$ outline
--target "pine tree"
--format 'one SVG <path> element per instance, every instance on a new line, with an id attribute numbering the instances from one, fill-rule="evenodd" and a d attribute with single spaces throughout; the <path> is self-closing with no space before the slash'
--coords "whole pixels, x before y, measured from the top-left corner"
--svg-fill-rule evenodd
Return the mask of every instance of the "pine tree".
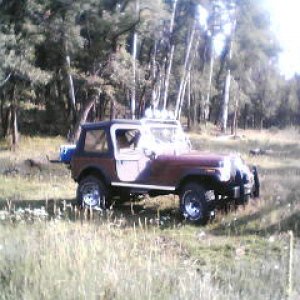
<path id="1" fill-rule="evenodd" d="M 5 61 L 1 68 L 2 74 L 5 74 L 6 77 L 2 83 L 2 96 L 1 110 L 3 134 L 11 134 L 12 148 L 16 147 L 18 143 L 18 113 L 20 101 L 26 101 L 26 98 L 23 99 L 22 94 L 24 87 L 29 87 L 34 85 L 43 84 L 49 80 L 51 75 L 43 71 L 35 66 L 35 47 L 43 38 L 39 26 L 42 21 L 42 6 L 32 0 L 16 1 L 2 1 L 0 4 L 0 17 L 2 21 L 1 28 L 1 40 L 4 41 L 4 50 L 1 51 L 1 56 Z M 8 103 L 4 103 L 5 99 L 9 99 Z M 6 112 L 4 111 L 7 105 Z"/>

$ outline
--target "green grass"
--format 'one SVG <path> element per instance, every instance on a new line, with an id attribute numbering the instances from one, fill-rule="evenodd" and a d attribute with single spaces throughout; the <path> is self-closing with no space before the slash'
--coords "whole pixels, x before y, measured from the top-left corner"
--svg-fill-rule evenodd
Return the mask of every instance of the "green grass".
<path id="1" fill-rule="evenodd" d="M 19 175 L 14 177 L 0 176 L 0 201 L 9 200 L 21 202 L 24 200 L 34 201 L 35 200 L 46 200 L 59 198 L 64 199 L 72 199 L 75 195 L 76 185 L 70 180 L 69 176 L 63 176 L 59 177 L 55 176 L 56 175 L 47 177 L 42 175 L 34 177 L 29 177 L 25 178 Z"/>
<path id="2" fill-rule="evenodd" d="M 194 147 L 206 151 L 229 152 L 240 152 L 247 161 L 258 166 L 261 175 L 262 195 L 260 199 L 250 202 L 248 206 L 229 213 L 219 211 L 215 220 L 205 227 L 192 226 L 182 221 L 178 216 L 178 198 L 173 196 L 159 197 L 122 205 L 104 213 L 79 212 L 73 208 L 76 185 L 72 182 L 68 170 L 63 166 L 45 164 L 41 170 L 24 166 L 24 160 L 54 155 L 64 140 L 60 138 L 23 138 L 20 148 L 14 154 L 5 149 L 5 142 L 0 143 L 1 174 L 0 179 L 0 266 L 0 299 L 202 299 L 285 299 L 289 289 L 290 235 L 292 231 L 295 238 L 292 263 L 292 286 L 291 299 L 299 299 L 300 291 L 297 281 L 300 276 L 300 206 L 299 197 L 300 167 L 298 158 L 300 154 L 299 132 L 296 128 L 286 131 L 240 132 L 241 139 L 225 139 L 209 134 L 190 134 Z M 257 147 L 274 150 L 271 155 L 251 157 L 248 150 Z M 8 168 L 19 171 L 5 173 Z"/>

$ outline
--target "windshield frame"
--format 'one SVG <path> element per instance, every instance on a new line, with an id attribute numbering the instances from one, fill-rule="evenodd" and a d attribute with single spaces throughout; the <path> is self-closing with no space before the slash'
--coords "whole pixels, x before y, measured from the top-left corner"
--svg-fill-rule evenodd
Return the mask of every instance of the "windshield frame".
<path id="1" fill-rule="evenodd" d="M 191 143 L 179 122 L 175 120 L 142 120 L 142 125 L 145 139 L 141 138 L 139 142 L 139 146 L 146 149 L 151 150 L 158 154 L 179 154 L 189 152 L 191 151 Z M 173 138 L 170 133 L 170 139 L 164 142 L 159 136 L 155 136 L 152 130 L 161 130 L 165 130 L 174 131 Z M 165 135 L 162 131 L 161 136 Z"/>

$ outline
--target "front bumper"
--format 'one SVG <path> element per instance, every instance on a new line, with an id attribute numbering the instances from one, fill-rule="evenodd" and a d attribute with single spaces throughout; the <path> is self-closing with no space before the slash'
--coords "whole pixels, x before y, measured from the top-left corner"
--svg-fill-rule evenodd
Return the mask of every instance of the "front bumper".
<path id="1" fill-rule="evenodd" d="M 226 198 L 230 200 L 234 200 L 237 204 L 244 204 L 248 201 L 250 197 L 259 197 L 260 186 L 258 174 L 256 167 L 253 167 L 252 171 L 253 177 L 253 179 L 249 180 L 249 176 L 242 176 L 241 173 L 237 173 L 235 180 L 228 184 L 221 187 L 220 188 L 218 192 L 224 198 Z"/>
<path id="2" fill-rule="evenodd" d="M 230 188 L 227 194 L 231 199 L 238 199 L 242 197 L 243 196 L 251 195 L 253 190 L 253 186 L 252 188 L 249 184 L 244 184 L 243 187 L 239 186 L 234 186 Z"/>

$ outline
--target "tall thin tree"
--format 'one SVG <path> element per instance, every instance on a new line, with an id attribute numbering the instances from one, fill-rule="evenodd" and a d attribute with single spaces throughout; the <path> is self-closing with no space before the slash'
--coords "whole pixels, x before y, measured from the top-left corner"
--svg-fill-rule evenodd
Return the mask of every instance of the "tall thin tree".
<path id="1" fill-rule="evenodd" d="M 192 25 L 191 31 L 187 46 L 184 64 L 180 82 L 179 90 L 178 90 L 176 103 L 175 110 L 175 118 L 178 119 L 179 115 L 180 105 L 185 84 L 188 70 L 188 66 L 190 58 L 190 55 L 193 43 L 194 43 L 194 39 L 196 28 L 196 21 L 194 21 Z"/>
<path id="2" fill-rule="evenodd" d="M 133 35 L 132 54 L 132 68 L 133 72 L 132 74 L 133 82 L 132 80 L 131 99 L 131 118 L 134 119 L 135 119 L 136 102 L 136 66 L 137 50 L 138 34 L 136 28 L 135 29 Z M 135 7 L 135 12 L 137 17 L 138 17 L 139 11 L 139 0 L 136 0 Z"/>
<path id="3" fill-rule="evenodd" d="M 172 36 L 174 29 L 175 18 L 176 14 L 177 0 L 174 0 L 172 11 L 171 20 L 170 19 L 169 38 L 169 49 L 168 58 L 166 66 L 166 71 L 164 85 L 163 104 L 163 110 L 166 110 L 169 90 L 169 85 L 171 72 L 173 61 L 175 49 L 175 46 L 173 42 L 171 42 Z"/>

